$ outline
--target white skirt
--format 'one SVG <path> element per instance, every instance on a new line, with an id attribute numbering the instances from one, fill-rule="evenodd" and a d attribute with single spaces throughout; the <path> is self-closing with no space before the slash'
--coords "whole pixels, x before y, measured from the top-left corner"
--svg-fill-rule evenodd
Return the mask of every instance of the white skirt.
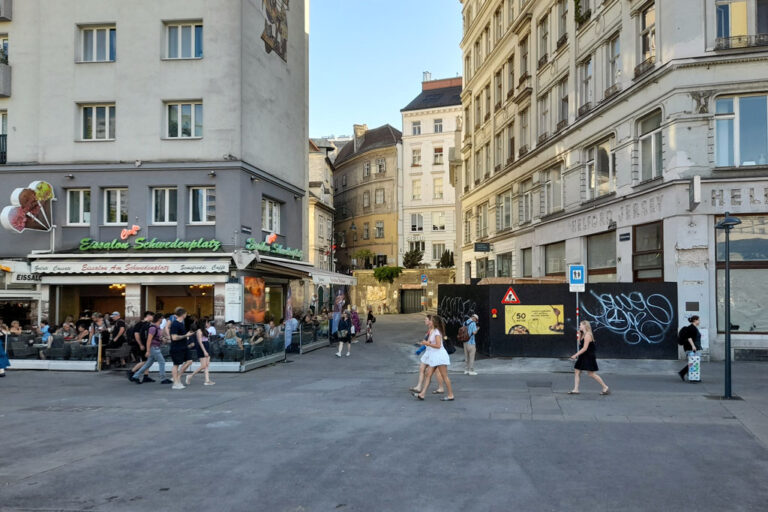
<path id="1" fill-rule="evenodd" d="M 444 347 L 437 349 L 431 347 L 427 347 L 421 359 L 421 362 L 431 367 L 435 367 L 445 365 L 450 365 L 450 357 Z"/>

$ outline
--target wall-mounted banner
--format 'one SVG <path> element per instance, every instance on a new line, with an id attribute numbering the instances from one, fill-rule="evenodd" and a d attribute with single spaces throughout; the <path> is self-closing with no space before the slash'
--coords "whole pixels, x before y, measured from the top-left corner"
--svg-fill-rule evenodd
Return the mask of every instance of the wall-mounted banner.
<path id="1" fill-rule="evenodd" d="M 510 335 L 530 334 L 533 335 L 553 335 L 562 334 L 564 331 L 563 315 L 564 309 L 563 305 L 509 305 L 505 307 L 505 331 Z"/>
<path id="2" fill-rule="evenodd" d="M 246 250 L 255 251 L 269 255 L 285 257 L 297 260 L 301 260 L 303 256 L 303 251 L 299 249 L 288 248 L 276 243 L 270 244 L 265 241 L 257 242 L 255 238 L 247 238 L 245 246 Z"/>
<path id="3" fill-rule="evenodd" d="M 289 6 L 289 0 L 262 0 L 262 5 L 264 9 L 265 19 L 265 23 L 264 30 L 261 36 L 267 53 L 274 51 L 282 60 L 286 61 L 287 57 L 287 40 L 288 34 L 287 13 Z"/>
<path id="4" fill-rule="evenodd" d="M 148 239 L 144 237 L 138 237 L 129 241 L 122 241 L 115 239 L 108 241 L 99 241 L 88 238 L 81 239 L 79 245 L 79 250 L 84 252 L 89 251 L 118 251 L 141 250 L 181 250 L 188 251 L 203 250 L 215 252 L 220 250 L 222 245 L 220 241 L 213 239 L 182 240 L 177 238 L 173 241 L 160 241 L 156 238 Z"/>
<path id="5" fill-rule="evenodd" d="M 225 260 L 205 261 L 123 261 L 108 261 L 40 260 L 31 263 L 32 273 L 47 274 L 137 274 L 180 273 L 229 273 L 229 262 Z"/>
<path id="6" fill-rule="evenodd" d="M 0 214 L 0 224 L 7 229 L 19 233 L 27 230 L 48 232 L 52 229 L 53 221 L 51 203 L 55 198 L 53 188 L 49 183 L 42 181 L 32 181 L 27 188 L 16 188 L 11 194 L 10 198 L 11 206 L 5 206 Z"/>

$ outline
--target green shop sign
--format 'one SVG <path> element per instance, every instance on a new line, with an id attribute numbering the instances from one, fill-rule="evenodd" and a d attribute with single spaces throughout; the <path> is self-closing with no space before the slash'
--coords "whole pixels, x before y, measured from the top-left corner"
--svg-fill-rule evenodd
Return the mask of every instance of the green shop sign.
<path id="1" fill-rule="evenodd" d="M 187 251 L 206 250 L 214 252 L 219 251 L 222 245 L 220 241 L 213 239 L 182 240 L 177 238 L 173 241 L 160 241 L 156 238 L 148 239 L 144 237 L 138 237 L 129 241 L 121 241 L 116 238 L 110 241 L 97 241 L 90 238 L 84 238 L 80 240 L 79 246 L 79 250 L 84 252 L 93 251 L 164 250 L 183 250 Z"/>
<path id="2" fill-rule="evenodd" d="M 287 247 L 284 247 L 280 244 L 275 243 L 269 244 L 265 241 L 257 242 L 255 238 L 247 238 L 245 248 L 250 251 L 257 251 L 265 254 L 286 257 L 292 259 L 301 260 L 303 256 L 303 251 L 299 249 L 295 249 Z"/>

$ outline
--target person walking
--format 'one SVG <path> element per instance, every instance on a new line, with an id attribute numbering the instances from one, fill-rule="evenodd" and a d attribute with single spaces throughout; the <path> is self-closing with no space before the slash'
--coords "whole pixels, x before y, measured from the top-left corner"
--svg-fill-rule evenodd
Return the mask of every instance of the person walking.
<path id="1" fill-rule="evenodd" d="M 373 311 L 372 306 L 368 305 L 368 310 L 366 324 L 367 324 L 366 331 L 366 343 L 373 343 L 373 326 L 376 321 Z"/>
<path id="2" fill-rule="evenodd" d="M 416 344 L 421 346 L 421 352 L 418 383 L 415 387 L 409 388 L 411 392 L 420 393 L 426 376 L 427 370 L 429 366 L 426 360 L 427 355 L 426 348 L 421 341 Z M 438 371 L 436 375 L 438 383 L 438 388 L 432 394 L 444 394 L 444 383 L 441 375 Z M 429 341 L 430 330 L 429 327 L 432 315 L 426 315 L 424 321 L 427 331 L 422 341 Z"/>
<path id="3" fill-rule="evenodd" d="M 467 334 L 469 337 L 463 344 L 465 359 L 465 368 L 464 375 L 477 375 L 477 373 L 474 369 L 474 364 L 476 353 L 476 345 L 475 336 L 479 329 L 477 323 L 479 319 L 477 314 L 473 314 L 465 323 L 467 327 Z"/>
<path id="4" fill-rule="evenodd" d="M 187 356 L 189 339 L 194 336 L 194 332 L 186 330 L 184 322 L 187 314 L 185 309 L 181 308 L 177 308 L 175 312 L 175 319 L 171 322 L 170 329 L 171 344 L 170 353 L 173 363 L 172 372 L 173 384 L 172 389 L 177 390 L 186 389 L 181 380 L 182 373 L 181 370 L 187 361 Z"/>
<path id="5" fill-rule="evenodd" d="M 443 339 L 445 328 L 444 322 L 440 316 L 436 315 L 428 316 L 427 325 L 429 329 L 428 339 L 421 343 L 427 347 L 424 353 L 423 361 L 428 365 L 426 372 L 424 385 L 419 393 L 414 392 L 413 396 L 420 400 L 424 400 L 424 396 L 426 391 L 429 387 L 432 375 L 437 371 L 443 379 L 447 394 L 439 400 L 444 401 L 453 401 L 455 397 L 452 388 L 451 382 L 448 376 L 447 367 L 450 363 L 450 357 L 444 346 Z"/>
<path id="6" fill-rule="evenodd" d="M 154 312 L 150 311 L 145 311 L 142 320 L 136 323 L 126 336 L 129 344 L 131 348 L 131 352 L 137 362 L 127 373 L 128 379 L 134 381 L 133 377 L 139 368 L 146 366 L 145 364 L 148 359 L 151 352 L 149 344 L 147 342 L 149 328 L 153 324 Z M 153 382 L 154 380 L 149 377 L 149 367 L 146 367 L 144 377 L 142 382 Z M 157 342 L 161 341 L 159 335 Z"/>
<path id="7" fill-rule="evenodd" d="M 0 378 L 7 376 L 5 370 L 11 365 L 7 354 L 5 350 L 5 346 L 7 339 L 11 331 L 3 324 L 0 330 Z"/>
<path id="8" fill-rule="evenodd" d="M 343 345 L 346 343 L 347 346 L 346 357 L 350 357 L 351 341 L 351 328 L 352 326 L 346 311 L 343 311 L 338 324 L 337 336 L 338 342 L 338 351 L 335 356 L 341 357 Z"/>
<path id="9" fill-rule="evenodd" d="M 209 325 L 209 320 L 205 318 L 201 321 L 199 321 L 192 325 L 191 329 L 195 334 L 195 349 L 200 363 L 199 367 L 186 377 L 186 386 L 189 386 L 193 377 L 198 373 L 202 371 L 205 378 L 204 385 L 209 386 L 216 384 L 210 378 L 209 372 L 210 356 L 210 346 L 207 328 L 203 326 Z"/>
<path id="10" fill-rule="evenodd" d="M 162 352 L 163 339 L 161 325 L 164 318 L 162 314 L 154 314 L 151 318 L 147 332 L 146 349 L 145 353 L 146 357 L 146 361 L 144 365 L 137 370 L 132 376 L 130 380 L 138 385 L 144 382 L 154 382 L 154 379 L 148 379 L 148 373 L 153 363 L 158 362 L 159 376 L 162 384 L 169 384 L 173 382 L 165 374 L 165 359 Z"/>
<path id="11" fill-rule="evenodd" d="M 361 331 L 361 324 L 359 315 L 357 311 L 357 306 L 352 304 L 351 308 L 351 312 L 349 313 L 352 326 L 353 327 L 352 332 L 352 342 L 357 344 L 357 338 Z"/>
<path id="12" fill-rule="evenodd" d="M 602 387 L 601 395 L 606 395 L 610 394 L 610 390 L 601 377 L 597 374 L 598 368 L 596 359 L 595 342 L 590 323 L 586 320 L 580 321 L 580 328 L 577 335 L 580 348 L 570 359 L 575 360 L 574 372 L 574 388 L 567 394 L 579 394 L 580 377 L 581 371 L 586 371 L 589 376 L 599 383 Z"/>
<path id="13" fill-rule="evenodd" d="M 700 319 L 698 315 L 693 315 L 688 318 L 689 325 L 683 327 L 679 332 L 678 343 L 683 346 L 683 348 L 687 356 L 695 355 L 698 350 L 701 350 L 701 335 L 698 329 L 700 323 Z M 687 363 L 678 373 L 682 381 L 685 382 L 685 378 L 689 371 L 689 366 Z M 699 381 L 691 381 L 694 382 L 701 382 Z"/>

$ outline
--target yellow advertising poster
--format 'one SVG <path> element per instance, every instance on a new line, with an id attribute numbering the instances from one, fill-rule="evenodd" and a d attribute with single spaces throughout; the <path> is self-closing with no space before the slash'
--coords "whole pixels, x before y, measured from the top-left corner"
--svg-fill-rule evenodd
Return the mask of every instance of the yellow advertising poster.
<path id="1" fill-rule="evenodd" d="M 505 328 L 508 335 L 518 335 L 522 334 L 541 335 L 551 335 L 562 334 L 564 331 L 564 325 L 562 321 L 564 309 L 563 305 L 505 305 Z"/>

